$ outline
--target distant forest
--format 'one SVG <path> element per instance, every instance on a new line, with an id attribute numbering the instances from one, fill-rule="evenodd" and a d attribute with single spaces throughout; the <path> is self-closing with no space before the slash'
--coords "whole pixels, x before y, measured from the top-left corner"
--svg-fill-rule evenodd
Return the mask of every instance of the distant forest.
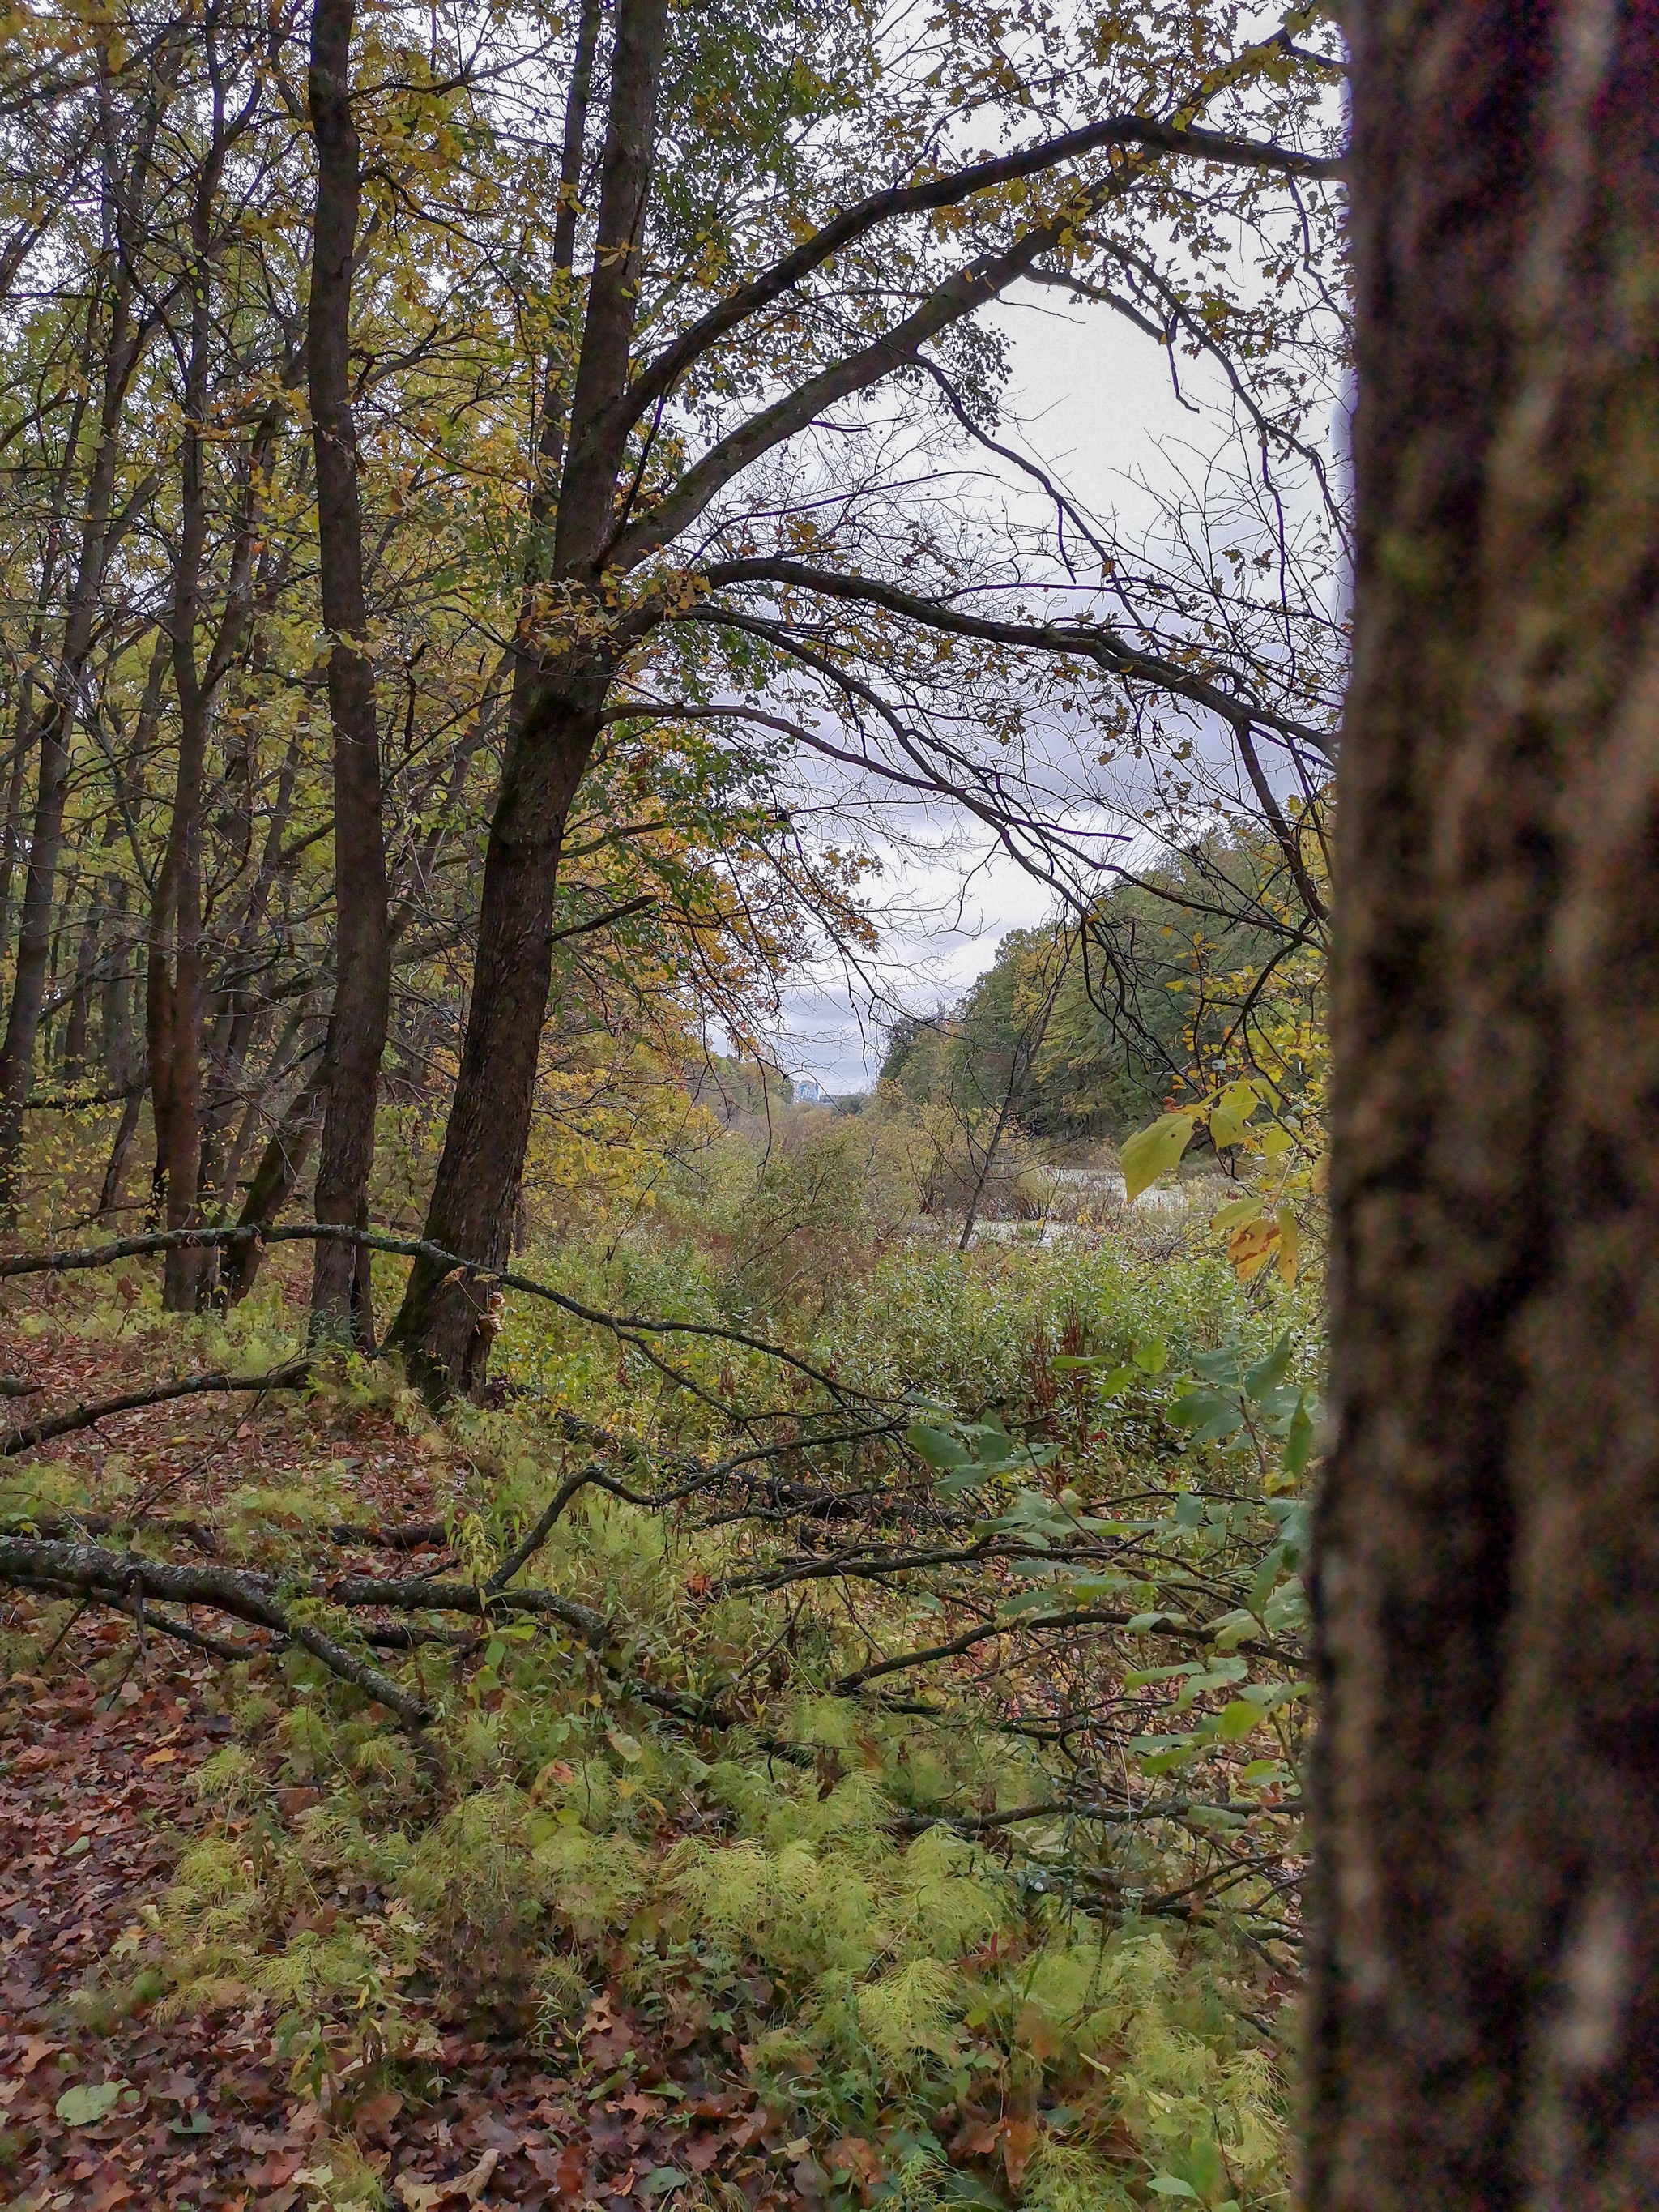
<path id="1" fill-rule="evenodd" d="M 1315 1036 L 1323 966 L 1303 947 L 1286 944 L 1283 923 L 1264 903 L 1271 854 L 1245 840 L 1218 837 L 1198 843 L 1100 902 L 1085 933 L 1057 924 L 1013 932 L 1002 940 L 994 963 L 954 1004 L 893 1025 L 880 1079 L 915 1105 L 952 1103 L 966 1110 L 1001 1109 L 1030 1137 L 1063 1147 L 1121 1139 L 1203 1087 L 1241 1072 L 1266 1075 L 1291 1103 L 1316 1082 Z"/>

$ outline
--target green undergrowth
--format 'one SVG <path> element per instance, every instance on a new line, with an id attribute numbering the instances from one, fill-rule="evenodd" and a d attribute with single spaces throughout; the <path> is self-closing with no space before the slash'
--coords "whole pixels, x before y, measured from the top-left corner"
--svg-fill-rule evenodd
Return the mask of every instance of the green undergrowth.
<path id="1" fill-rule="evenodd" d="M 296 2081 L 332 2107 L 381 2078 L 418 2099 L 447 2022 L 471 2020 L 576 2081 L 743 2080 L 799 2140 L 821 2195 L 915 2209 L 965 2200 L 1084 2212 L 1183 2200 L 1246 2212 L 1285 2203 L 1282 2004 L 1294 1962 L 1286 1905 L 1305 1700 L 1297 1662 L 1315 1344 L 1298 1304 L 1249 1298 L 1207 1258 L 1150 1268 L 1118 1254 L 878 1255 L 856 1299 L 830 1302 L 801 1349 L 816 1364 L 899 1406 L 911 1440 L 903 1459 L 975 1565 L 888 1579 L 765 1580 L 830 1540 L 800 1525 L 647 1510 L 593 1489 L 575 1498 L 523 1577 L 605 1613 L 614 1632 L 602 1652 L 530 1615 L 495 1611 L 468 1649 L 373 1655 L 425 1698 L 437 1717 L 417 1740 L 299 1650 L 223 1668 L 213 1688 L 232 1734 L 197 1776 L 201 1804 L 173 1880 L 106 1962 L 114 2003 L 181 2014 L 264 2006 Z M 297 1474 L 246 1468 L 214 1515 L 224 1556 L 276 1575 L 330 1634 L 350 1641 L 355 1618 L 297 1589 L 328 1524 L 355 1515 L 335 1434 L 358 1411 L 390 1418 L 427 1464 L 459 1575 L 481 1584 L 603 1428 L 633 1485 L 732 1447 L 731 1425 L 606 1334 L 515 1300 L 500 1362 L 523 1389 L 503 1407 L 430 1417 L 388 1368 L 352 1364 L 325 1377 L 305 1407 L 319 1443 Z M 729 1320 L 717 1272 L 676 1249 L 541 1258 L 579 1297 L 611 1308 Z M 705 1340 L 672 1347 L 683 1372 L 726 1398 L 791 1393 L 754 1353 Z M 997 1632 L 976 1656 L 838 1695 L 849 1670 L 951 1638 L 967 1621 Z M 9 1476 L 8 1519 L 99 1503 L 66 1468 Z M 204 1355 L 276 1356 L 275 1304 L 196 1330 Z M 584 2045 L 617 2014 L 636 2025 L 631 2060 L 589 2063 Z"/>

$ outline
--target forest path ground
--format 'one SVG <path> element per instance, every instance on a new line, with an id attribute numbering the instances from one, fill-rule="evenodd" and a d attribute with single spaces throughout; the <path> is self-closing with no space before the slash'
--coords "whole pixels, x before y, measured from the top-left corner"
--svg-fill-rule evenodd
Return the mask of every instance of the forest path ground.
<path id="1" fill-rule="evenodd" d="M 278 2007 L 266 2000 L 211 2018 L 167 2018 L 154 2006 L 116 2007 L 108 1992 L 124 1976 L 118 1950 L 204 1820 L 191 1778 L 233 1735 L 216 1693 L 223 1669 L 151 1632 L 141 1655 L 131 1620 L 86 1612 L 44 1662 L 0 1684 L 0 2205 L 14 2212 L 302 2212 L 340 2198 L 345 2166 L 396 2212 L 433 2212 L 440 2205 L 646 2205 L 690 2174 L 725 2175 L 732 2202 L 765 2202 L 776 2150 L 734 2055 L 657 2049 L 620 2000 L 591 2004 L 576 2064 L 531 2049 L 521 2032 L 489 2018 L 459 2019 L 428 2002 L 436 2076 L 405 2094 L 376 2081 L 318 2100 L 296 2087 L 276 2042 Z M 155 1493 L 160 1512 L 206 1517 L 240 1484 L 289 1485 L 325 1460 L 355 1520 L 406 1521 L 431 1516 L 433 1487 L 417 1442 L 376 1410 L 356 1413 L 275 1393 L 250 1401 L 201 1399 L 123 1415 L 45 1449 L 86 1477 L 94 1504 L 112 1467 L 126 1496 Z M 24 1419 L 201 1365 L 143 1337 L 78 1337 L 67 1309 L 62 1331 L 0 1337 L 0 1370 L 40 1386 Z M 278 1787 L 248 1815 L 251 1843 L 262 1820 L 292 1825 L 318 1800 L 316 1790 Z M 46 1604 L 10 1592 L 0 1596 L 0 1628 L 27 1632 Z M 67 2092 L 117 2088 L 106 2112 L 89 2120 Z M 680 2085 L 665 2096 L 649 2093 L 672 2069 Z"/>

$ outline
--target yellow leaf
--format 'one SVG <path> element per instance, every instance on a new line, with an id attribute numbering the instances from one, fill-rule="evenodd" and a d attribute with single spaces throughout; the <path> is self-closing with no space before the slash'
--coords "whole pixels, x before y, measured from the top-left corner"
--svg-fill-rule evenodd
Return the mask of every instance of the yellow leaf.
<path id="1" fill-rule="evenodd" d="M 1241 1280 L 1249 1281 L 1259 1273 L 1278 1243 L 1279 1233 L 1276 1224 L 1260 1218 L 1242 1226 L 1229 1241 L 1228 1256 Z"/>
<path id="2" fill-rule="evenodd" d="M 1127 1139 L 1121 1146 L 1121 1157 L 1127 1200 L 1133 1202 L 1148 1188 L 1177 1166 L 1191 1139 L 1196 1117 L 1192 1111 L 1168 1115 Z"/>
<path id="3" fill-rule="evenodd" d="M 1212 1227 L 1218 1234 L 1228 1235 L 1260 1217 L 1263 1210 L 1262 1201 L 1259 1197 L 1245 1196 L 1231 1201 L 1219 1209 L 1212 1219 Z"/>

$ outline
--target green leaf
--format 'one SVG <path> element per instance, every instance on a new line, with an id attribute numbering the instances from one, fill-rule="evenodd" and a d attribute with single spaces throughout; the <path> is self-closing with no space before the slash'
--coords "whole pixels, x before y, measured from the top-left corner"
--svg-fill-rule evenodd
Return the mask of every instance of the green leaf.
<path id="1" fill-rule="evenodd" d="M 1064 1598 L 1058 1595 L 1050 1582 L 1046 1587 L 1029 1589 L 1005 1601 L 998 1608 L 998 1620 L 1008 1619 L 1031 1613 L 1052 1613 L 1066 1607 L 1072 1595 L 1068 1589 Z"/>
<path id="2" fill-rule="evenodd" d="M 1291 1352 L 1291 1332 L 1285 1331 L 1269 1354 L 1246 1370 L 1243 1380 L 1246 1395 L 1253 1401 L 1260 1401 L 1266 1392 L 1282 1382 L 1288 1370 Z"/>
<path id="3" fill-rule="evenodd" d="M 1198 2192 L 1190 2183 L 1167 2173 L 1158 2173 L 1146 2184 L 1152 2192 L 1163 2196 L 1198 2201 Z"/>
<path id="4" fill-rule="evenodd" d="M 1305 1468 L 1311 1453 L 1314 1438 L 1314 1425 L 1303 1395 L 1291 1419 L 1281 1463 L 1286 1474 L 1296 1476 L 1301 1474 Z"/>
<path id="5" fill-rule="evenodd" d="M 1192 1111 L 1168 1115 L 1125 1140 L 1120 1151 L 1127 1200 L 1133 1203 L 1142 1193 L 1178 1165 L 1192 1138 L 1196 1117 Z"/>
<path id="6" fill-rule="evenodd" d="M 981 1486 L 988 1477 L 992 1471 L 970 1460 L 952 1470 L 940 1474 L 936 1484 L 937 1490 L 940 1496 L 950 1498 L 957 1497 Z"/>
<path id="7" fill-rule="evenodd" d="M 907 1442 L 928 1463 L 939 1468 L 957 1468 L 969 1462 L 970 1455 L 958 1439 L 941 1430 L 921 1424 L 913 1424 L 907 1431 Z"/>
<path id="8" fill-rule="evenodd" d="M 1240 1741 L 1261 1723 L 1265 1717 L 1261 1706 L 1241 1698 L 1231 1701 L 1224 1709 L 1218 1719 L 1217 1733 L 1220 1741 L 1229 1742 Z"/>
<path id="9" fill-rule="evenodd" d="M 1151 1776 L 1171 1772 L 1190 1764 L 1201 1754 L 1206 1747 L 1194 1736 L 1179 1738 L 1160 1737 L 1132 1740 L 1129 1748 L 1133 1752 L 1143 1771 Z"/>
<path id="10" fill-rule="evenodd" d="M 1137 1343 L 1131 1355 L 1134 1364 L 1148 1375 L 1155 1376 L 1163 1372 L 1167 1364 L 1168 1352 L 1166 1341 L 1159 1336 Z"/>
<path id="11" fill-rule="evenodd" d="M 1221 1441 L 1233 1434 L 1243 1425 L 1243 1414 L 1236 1401 L 1214 1391 L 1194 1391 L 1185 1394 L 1169 1407 L 1169 1419 L 1177 1425 L 1192 1430 L 1192 1443 L 1196 1444 Z"/>
<path id="12" fill-rule="evenodd" d="M 90 2126 L 104 2119 L 117 2104 L 126 2083 L 119 2079 L 99 2084 L 77 2084 L 64 2091 L 55 2105 L 56 2117 L 67 2126 L 76 2127 Z"/>
<path id="13" fill-rule="evenodd" d="M 641 2193 L 648 2197 L 661 2196 L 686 2185 L 688 2177 L 678 2168 L 668 2165 L 652 2169 L 638 2185 Z"/>
<path id="14" fill-rule="evenodd" d="M 1228 1344 L 1213 1352 L 1194 1354 L 1192 1364 L 1197 1373 L 1206 1380 L 1216 1383 L 1236 1384 L 1239 1378 L 1241 1358 L 1240 1348 L 1235 1344 Z"/>

